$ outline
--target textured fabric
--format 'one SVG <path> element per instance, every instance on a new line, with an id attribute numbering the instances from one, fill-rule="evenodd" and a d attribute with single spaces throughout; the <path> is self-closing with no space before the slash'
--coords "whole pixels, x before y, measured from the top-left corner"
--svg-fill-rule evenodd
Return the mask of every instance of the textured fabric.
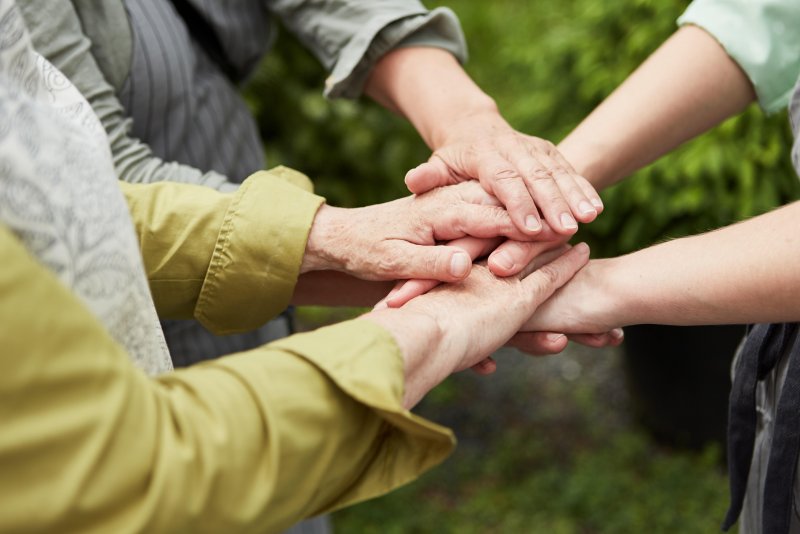
<path id="1" fill-rule="evenodd" d="M 119 96 L 120 102 L 133 121 L 132 134 L 146 143 L 159 158 L 192 166 L 203 171 L 217 171 L 232 181 L 238 182 L 265 166 L 263 151 L 255 122 L 244 101 L 222 72 L 208 58 L 192 39 L 185 25 L 168 0 L 147 1 L 126 0 L 133 40 L 130 74 Z M 250 34 L 246 33 L 240 41 L 246 42 Z"/>
<path id="2" fill-rule="evenodd" d="M 771 113 L 785 109 L 800 71 L 800 31 L 800 3 L 796 0 L 695 0 L 678 20 L 678 24 L 694 24 L 704 29 L 718 40 L 732 58 L 736 61 L 752 82 L 762 107 Z"/>
<path id="3" fill-rule="evenodd" d="M 757 384 L 767 378 L 768 374 L 774 372 L 780 359 L 788 354 L 791 361 L 783 380 L 782 392 L 778 402 L 769 460 L 763 486 L 763 532 L 770 534 L 781 534 L 787 532 L 792 511 L 792 494 L 795 470 L 785 468 L 797 464 L 798 441 L 800 426 L 791 422 L 792 416 L 787 421 L 787 414 L 795 413 L 800 403 L 799 390 L 796 383 L 800 375 L 795 367 L 800 360 L 790 356 L 798 350 L 798 324 L 761 324 L 751 327 L 737 361 L 730 399 L 728 442 L 728 455 L 731 495 L 731 503 L 722 528 L 727 531 L 737 520 L 743 505 L 754 450 L 757 424 L 756 395 Z"/>
<path id="4" fill-rule="evenodd" d="M 113 86 L 109 83 L 91 52 L 93 48 L 101 45 L 88 40 L 82 29 L 82 21 L 93 21 L 97 14 L 82 11 L 80 19 L 70 0 L 27 0 L 18 4 L 30 32 L 35 49 L 60 70 L 88 100 L 106 132 L 118 178 L 130 183 L 145 183 L 161 181 L 185 182 L 204 185 L 223 191 L 235 190 L 237 185 L 215 171 L 203 172 L 195 168 L 155 157 L 150 148 L 131 134 L 132 121 L 120 104 Z M 113 40 L 102 45 L 109 50 L 124 51 L 127 47 L 119 45 Z M 78 3 L 83 6 L 93 6 L 98 3 L 87 0 Z M 131 35 L 129 31 L 120 33 L 116 38 L 121 39 Z M 118 0 L 96 0 L 110 3 Z"/>
<path id="5" fill-rule="evenodd" d="M 166 182 L 154 184 L 120 184 L 130 208 L 159 315 L 171 318 L 195 318 L 220 335 L 254 328 L 282 311 L 288 304 L 299 273 L 307 237 L 317 210 L 324 200 L 280 178 L 286 168 L 276 170 L 256 173 L 234 193 L 222 194 L 205 187 Z M 274 199 L 281 209 L 266 210 L 262 208 L 267 199 Z"/>
<path id="6" fill-rule="evenodd" d="M 125 215 L 126 208 L 115 179 L 105 134 L 87 102 L 60 72 L 33 50 L 19 12 L 13 2 L 5 1 L 0 14 L 0 122 L 4 125 L 0 141 L 0 222 L 13 231 L 31 253 L 80 298 L 140 368 L 152 375 L 171 370 L 171 363 L 150 296 L 132 225 Z"/>

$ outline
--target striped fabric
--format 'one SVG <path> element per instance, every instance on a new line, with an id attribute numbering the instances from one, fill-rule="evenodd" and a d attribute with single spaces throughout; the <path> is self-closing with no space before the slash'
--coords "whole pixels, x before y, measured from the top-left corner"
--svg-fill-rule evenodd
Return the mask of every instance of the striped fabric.
<path id="1" fill-rule="evenodd" d="M 133 50 L 131 74 L 120 93 L 120 101 L 133 119 L 133 134 L 148 143 L 156 155 L 168 161 L 175 161 L 193 166 L 203 171 L 214 170 L 223 174 L 233 181 L 240 182 L 250 174 L 265 167 L 264 156 L 255 121 L 235 88 L 192 39 L 184 23 L 168 0 L 154 0 L 148 1 L 126 0 L 133 36 Z M 241 26 L 240 42 L 261 41 L 260 32 L 251 19 L 260 20 L 262 28 L 269 28 L 268 20 L 259 8 L 249 13 L 254 17 L 239 17 L 235 22 L 252 21 Z M 217 11 L 232 12 L 229 2 L 209 2 L 218 7 Z M 253 62 L 233 60 L 234 65 Z M 240 46 L 242 53 L 252 51 Z M 247 2 L 258 8 L 258 2 Z"/>
<path id="2" fill-rule="evenodd" d="M 133 135 L 148 143 L 156 156 L 168 161 L 176 161 L 206 171 L 213 170 L 225 175 L 232 181 L 240 182 L 252 173 L 265 167 L 263 150 L 254 119 L 236 89 L 193 40 L 185 24 L 168 0 L 126 0 L 133 38 L 131 74 L 119 94 L 120 101 L 133 120 Z M 287 313 L 259 330 L 243 334 L 216 337 L 194 321 L 168 321 L 163 324 L 166 339 L 176 367 L 248 349 L 290 334 L 290 318 Z M 268 41 L 264 29 L 270 27 L 265 13 L 256 1 L 206 2 L 215 15 L 209 21 L 215 20 L 224 25 L 239 24 L 241 46 L 229 49 L 241 54 L 232 63 L 243 68 L 253 67 L 253 58 L 265 51 Z M 244 46 L 249 42 L 257 46 Z"/>

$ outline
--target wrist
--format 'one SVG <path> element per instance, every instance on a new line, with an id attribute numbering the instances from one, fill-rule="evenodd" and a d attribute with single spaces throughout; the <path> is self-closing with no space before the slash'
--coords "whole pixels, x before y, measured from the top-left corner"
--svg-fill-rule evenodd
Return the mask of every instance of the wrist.
<path id="1" fill-rule="evenodd" d="M 588 180 L 598 191 L 614 183 L 614 178 L 609 167 L 609 151 L 599 144 L 592 142 L 584 142 L 576 141 L 574 136 L 571 134 L 557 145 L 557 149 L 579 174 Z"/>
<path id="2" fill-rule="evenodd" d="M 489 137 L 511 129 L 510 125 L 502 116 L 494 100 L 481 91 L 479 93 L 454 104 L 452 113 L 445 114 L 435 119 L 430 121 L 430 130 L 428 143 L 434 151 L 446 146 L 463 141 L 473 140 L 477 132 L 482 137 Z"/>
<path id="3" fill-rule="evenodd" d="M 305 253 L 301 264 L 300 273 L 303 274 L 311 271 L 334 270 L 340 270 L 341 264 L 340 258 L 342 251 L 339 251 L 338 238 L 341 234 L 343 214 L 346 210 L 342 208 L 338 208 L 323 204 L 318 210 L 311 226 L 306 244 Z"/>
<path id="4" fill-rule="evenodd" d="M 599 326 L 599 331 L 605 331 L 614 328 L 627 326 L 643 322 L 640 313 L 640 296 L 633 279 L 624 269 L 625 256 L 613 258 L 591 260 L 586 269 L 589 283 L 595 294 L 589 312 L 592 322 Z"/>
<path id="5" fill-rule="evenodd" d="M 415 404 L 429 391 L 452 373 L 455 365 L 443 349 L 444 331 L 436 318 L 429 314 L 401 309 L 386 309 L 370 311 L 361 317 L 382 327 L 392 335 L 401 353 L 404 363 L 404 390 L 403 405 L 409 408 Z"/>

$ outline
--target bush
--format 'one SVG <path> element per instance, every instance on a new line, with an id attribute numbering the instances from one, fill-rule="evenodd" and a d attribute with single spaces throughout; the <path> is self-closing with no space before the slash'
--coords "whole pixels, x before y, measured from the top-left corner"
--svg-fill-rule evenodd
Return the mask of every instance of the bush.
<path id="1" fill-rule="evenodd" d="M 555 140 L 560 139 L 584 117 L 675 29 L 675 20 L 688 3 L 682 0 L 564 1 L 500 0 L 492 3 L 464 0 L 451 3 L 460 17 L 470 45 L 471 60 L 466 68 L 482 87 L 496 99 L 505 117 L 519 130 Z M 792 141 L 784 113 L 767 118 L 756 106 L 693 141 L 603 195 L 608 209 L 599 219 L 581 231 L 580 237 L 589 241 L 596 255 L 617 255 L 662 239 L 704 231 L 763 212 L 798 196 L 800 189 L 787 154 Z M 301 169 L 315 180 L 319 191 L 335 204 L 349 206 L 373 203 L 408 194 L 401 180 L 406 170 L 425 160 L 430 153 L 407 123 L 369 102 L 325 101 L 321 94 L 325 74 L 310 55 L 284 33 L 246 92 L 257 114 L 271 164 L 284 163 Z"/>

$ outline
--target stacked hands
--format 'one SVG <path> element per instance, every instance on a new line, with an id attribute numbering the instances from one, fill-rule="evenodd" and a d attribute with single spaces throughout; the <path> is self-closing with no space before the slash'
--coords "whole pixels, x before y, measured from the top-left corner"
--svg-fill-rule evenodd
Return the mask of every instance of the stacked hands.
<path id="1" fill-rule="evenodd" d="M 565 349 L 568 338 L 594 347 L 620 344 L 623 330 L 585 318 L 580 287 L 585 285 L 579 272 L 589 263 L 589 247 L 582 243 L 572 247 L 566 243 L 581 223 L 592 222 L 604 206 L 588 181 L 576 173 L 551 143 L 514 132 L 507 135 L 492 135 L 484 142 L 451 144 L 408 173 L 405 181 L 414 195 L 378 205 L 352 209 L 321 206 L 310 232 L 301 271 L 335 271 L 368 281 L 396 281 L 393 289 L 363 318 L 380 324 L 393 334 L 406 360 L 406 405 L 413 405 L 424 393 L 452 372 L 471 367 L 482 375 L 495 371 L 496 363 L 488 356 L 506 342 L 532 354 L 553 354 Z"/>

